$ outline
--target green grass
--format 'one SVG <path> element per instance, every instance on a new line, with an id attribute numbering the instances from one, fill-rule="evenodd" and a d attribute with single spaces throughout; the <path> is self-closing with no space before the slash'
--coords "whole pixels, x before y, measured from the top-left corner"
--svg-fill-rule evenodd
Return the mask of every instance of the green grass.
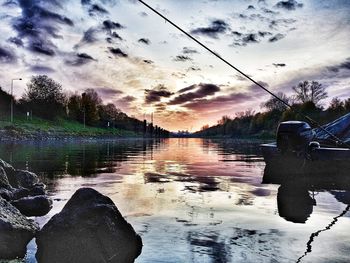
<path id="1" fill-rule="evenodd" d="M 19 118 L 15 118 L 13 123 L 6 121 L 0 121 L 0 129 L 3 129 L 16 132 L 23 135 L 36 134 L 43 132 L 47 134 L 67 136 L 106 136 L 110 135 L 121 137 L 136 137 L 139 135 L 137 133 L 130 131 L 112 128 L 104 128 L 85 126 L 78 122 L 69 120 L 61 119 L 53 121 L 46 120 L 36 117 L 31 120 L 27 120 L 26 118 Z"/>

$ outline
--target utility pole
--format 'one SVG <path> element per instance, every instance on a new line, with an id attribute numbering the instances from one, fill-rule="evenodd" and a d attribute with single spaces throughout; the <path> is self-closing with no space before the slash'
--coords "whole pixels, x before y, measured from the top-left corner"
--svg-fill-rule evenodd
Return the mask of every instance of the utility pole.
<path id="1" fill-rule="evenodd" d="M 13 96 L 13 82 L 16 80 L 22 80 L 22 78 L 17 78 L 19 79 L 12 79 L 11 82 L 11 113 L 10 120 L 11 118 L 11 123 L 13 123 L 13 105 L 14 101 Z"/>

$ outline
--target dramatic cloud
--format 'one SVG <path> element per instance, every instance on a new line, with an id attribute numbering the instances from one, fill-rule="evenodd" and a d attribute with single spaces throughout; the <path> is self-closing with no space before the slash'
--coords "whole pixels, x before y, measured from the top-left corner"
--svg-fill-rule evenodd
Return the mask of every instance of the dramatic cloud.
<path id="1" fill-rule="evenodd" d="M 213 84 L 204 84 L 202 83 L 198 85 L 193 85 L 184 89 L 180 90 L 182 94 L 178 96 L 171 100 L 168 104 L 171 105 L 184 104 L 182 103 L 190 102 L 196 99 L 203 98 L 210 95 L 214 95 L 216 92 L 221 91 L 219 87 Z M 197 90 L 193 92 L 183 93 L 184 91 L 193 89 L 197 87 Z"/>
<path id="2" fill-rule="evenodd" d="M 280 67 L 284 67 L 287 65 L 284 63 L 273 63 L 272 65 L 276 67 L 276 68 Z"/>
<path id="3" fill-rule="evenodd" d="M 15 44 L 17 47 L 23 47 L 24 45 L 23 41 L 19 38 L 15 37 L 12 37 L 8 39 L 8 42 Z"/>
<path id="4" fill-rule="evenodd" d="M 138 41 L 138 42 L 143 44 L 150 45 L 151 41 L 149 39 L 145 38 L 140 38 Z"/>
<path id="5" fill-rule="evenodd" d="M 218 19 L 211 22 L 210 26 L 206 27 L 201 27 L 191 30 L 192 35 L 193 34 L 197 34 L 202 35 L 216 39 L 217 37 L 218 39 L 218 35 L 224 33 L 231 28 L 229 26 L 225 21 Z"/>
<path id="6" fill-rule="evenodd" d="M 232 44 L 235 46 L 246 46 L 248 44 L 255 43 L 259 43 L 260 41 L 258 34 L 254 33 L 250 33 L 248 34 L 240 34 L 241 37 L 239 38 L 235 38 L 235 42 Z M 235 35 L 239 36 L 236 34 L 235 34 Z"/>
<path id="7" fill-rule="evenodd" d="M 151 60 L 143 60 L 144 63 L 148 64 L 152 64 L 155 62 Z"/>
<path id="8" fill-rule="evenodd" d="M 90 6 L 88 11 L 90 16 L 91 16 L 102 15 L 100 14 L 104 15 L 109 13 L 106 9 L 101 6 L 97 4 L 94 4 Z"/>
<path id="9" fill-rule="evenodd" d="M 261 9 L 264 13 L 273 15 L 277 15 L 279 13 L 272 10 L 265 7 L 262 7 Z"/>
<path id="10" fill-rule="evenodd" d="M 188 87 L 186 87 L 184 88 L 179 90 L 177 93 L 183 93 L 197 88 L 197 85 L 195 84 Z"/>
<path id="11" fill-rule="evenodd" d="M 134 101 L 137 99 L 134 97 L 129 95 L 127 96 L 126 96 L 120 99 L 120 101 L 129 102 L 129 103 Z"/>
<path id="12" fill-rule="evenodd" d="M 193 59 L 188 56 L 182 55 L 181 55 L 177 55 L 173 60 L 179 62 L 191 61 Z"/>
<path id="13" fill-rule="evenodd" d="M 197 54 L 198 52 L 195 48 L 187 47 L 183 47 L 182 53 L 185 54 Z"/>
<path id="14" fill-rule="evenodd" d="M 106 20 L 104 21 L 103 21 L 102 25 L 104 30 L 109 31 L 107 32 L 111 32 L 111 30 L 119 29 L 123 29 L 124 27 L 124 26 L 117 22 L 114 22 L 110 20 Z"/>
<path id="15" fill-rule="evenodd" d="M 123 109 L 124 110 L 130 110 L 130 107 L 133 102 L 136 101 L 136 97 L 129 95 L 122 97 L 116 100 L 114 100 L 115 105 L 119 108 Z"/>
<path id="16" fill-rule="evenodd" d="M 98 29 L 93 27 L 90 28 L 86 31 L 84 33 L 82 39 L 80 43 L 93 43 L 97 41 L 98 39 L 96 35 L 97 35 L 98 31 Z"/>
<path id="17" fill-rule="evenodd" d="M 246 46 L 249 44 L 255 43 L 259 43 L 261 40 L 267 36 L 272 35 L 272 33 L 271 32 L 263 31 L 259 31 L 255 33 L 250 33 L 244 34 L 240 32 L 236 31 L 234 31 L 231 33 L 234 37 L 234 41 L 233 46 Z"/>
<path id="18" fill-rule="evenodd" d="M 70 26 L 74 26 L 72 20 L 64 16 L 49 10 L 41 6 L 42 1 L 38 0 L 18 0 L 19 5 L 22 10 L 22 15 L 14 20 L 13 26 L 18 34 L 18 39 L 27 39 L 27 48 L 33 52 L 51 56 L 55 55 L 55 51 L 57 48 L 49 38 L 63 38 L 58 33 L 59 29 L 58 25 L 61 24 Z M 52 6 L 56 9 L 61 7 L 59 3 L 55 1 L 48 1 L 47 6 Z"/>
<path id="19" fill-rule="evenodd" d="M 96 59 L 93 58 L 93 57 L 85 53 L 79 53 L 75 55 L 75 57 L 66 61 L 66 64 L 73 66 L 80 66 L 88 63 Z"/>
<path id="20" fill-rule="evenodd" d="M 15 63 L 17 60 L 17 58 L 13 50 L 9 48 L 5 48 L 0 46 L 0 63 Z"/>
<path id="21" fill-rule="evenodd" d="M 120 40 L 124 40 L 123 39 L 118 33 L 114 32 L 111 34 L 112 37 Z"/>
<path id="22" fill-rule="evenodd" d="M 125 53 L 119 48 L 114 48 L 110 47 L 108 48 L 110 52 L 114 55 L 118 57 L 127 57 L 129 56 Z"/>
<path id="23" fill-rule="evenodd" d="M 56 46 L 51 43 L 39 42 L 35 42 L 30 44 L 29 50 L 49 56 L 54 56 L 55 54 L 54 48 L 56 48 Z"/>
<path id="24" fill-rule="evenodd" d="M 198 71 L 202 70 L 198 67 L 197 67 L 191 66 L 193 67 L 190 67 L 186 70 L 189 71 Z"/>
<path id="25" fill-rule="evenodd" d="M 123 92 L 117 89 L 106 87 L 102 87 L 104 88 L 96 88 L 95 90 L 101 95 L 105 97 L 109 97 L 119 95 L 123 93 Z"/>
<path id="26" fill-rule="evenodd" d="M 149 104 L 156 102 L 159 102 L 163 97 L 166 98 L 167 98 L 174 94 L 175 93 L 170 92 L 164 85 L 159 85 L 153 89 L 146 89 L 145 92 L 145 101 L 148 105 Z"/>
<path id="27" fill-rule="evenodd" d="M 278 30 L 281 27 L 291 28 L 289 27 L 298 20 L 294 19 L 288 19 L 282 18 L 284 19 L 275 19 L 270 21 L 269 28 L 274 30 Z"/>
<path id="28" fill-rule="evenodd" d="M 298 8 L 302 8 L 303 6 L 303 4 L 301 3 L 299 3 L 295 0 L 289 0 L 285 1 L 282 1 L 278 2 L 275 6 L 278 8 L 288 10 L 296 10 Z"/>
<path id="29" fill-rule="evenodd" d="M 247 8 L 247 10 L 255 10 L 255 7 L 253 5 L 249 5 Z"/>
<path id="30" fill-rule="evenodd" d="M 45 66 L 41 65 L 34 65 L 36 66 L 31 66 L 30 68 L 32 72 L 39 74 L 43 74 L 52 73 L 56 71 L 50 67 Z"/>
<path id="31" fill-rule="evenodd" d="M 286 36 L 283 34 L 279 33 L 275 35 L 269 39 L 269 42 L 275 42 L 280 40 L 284 38 Z"/>
<path id="32" fill-rule="evenodd" d="M 336 73 L 340 71 L 341 70 L 350 70 L 350 58 L 347 58 L 345 61 L 337 65 L 332 66 L 328 67 L 328 71 L 329 70 L 333 72 L 337 72 Z"/>
<path id="33" fill-rule="evenodd" d="M 248 95 L 244 93 L 233 93 L 228 95 L 215 97 L 210 99 L 200 99 L 184 105 L 187 108 L 195 111 L 202 112 L 213 110 L 223 109 L 224 108 L 229 106 L 230 107 L 234 106 L 237 104 L 241 104 L 247 101 L 253 99 Z"/>

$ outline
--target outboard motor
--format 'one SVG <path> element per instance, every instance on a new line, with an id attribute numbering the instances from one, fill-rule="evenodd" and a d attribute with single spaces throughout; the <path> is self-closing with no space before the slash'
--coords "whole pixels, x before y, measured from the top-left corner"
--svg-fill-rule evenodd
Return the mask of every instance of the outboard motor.
<path id="1" fill-rule="evenodd" d="M 287 121 L 285 122 L 281 122 L 278 127 L 277 132 L 277 148 L 283 153 L 294 152 L 298 154 L 298 155 L 302 153 L 306 153 L 309 144 L 312 140 L 314 136 L 314 133 L 308 123 L 300 121 Z"/>

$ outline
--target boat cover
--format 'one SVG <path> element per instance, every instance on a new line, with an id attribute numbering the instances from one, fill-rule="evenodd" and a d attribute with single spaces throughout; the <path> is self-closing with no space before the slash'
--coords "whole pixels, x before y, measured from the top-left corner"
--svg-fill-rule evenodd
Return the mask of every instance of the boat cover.
<path id="1" fill-rule="evenodd" d="M 325 129 L 339 138 L 348 143 L 350 143 L 350 113 L 347 114 L 337 119 L 332 122 L 322 126 Z M 331 136 L 321 129 L 320 128 L 316 128 L 314 129 L 315 133 L 315 138 L 319 140 L 323 140 L 326 141 L 332 138 L 331 137 Z"/>

